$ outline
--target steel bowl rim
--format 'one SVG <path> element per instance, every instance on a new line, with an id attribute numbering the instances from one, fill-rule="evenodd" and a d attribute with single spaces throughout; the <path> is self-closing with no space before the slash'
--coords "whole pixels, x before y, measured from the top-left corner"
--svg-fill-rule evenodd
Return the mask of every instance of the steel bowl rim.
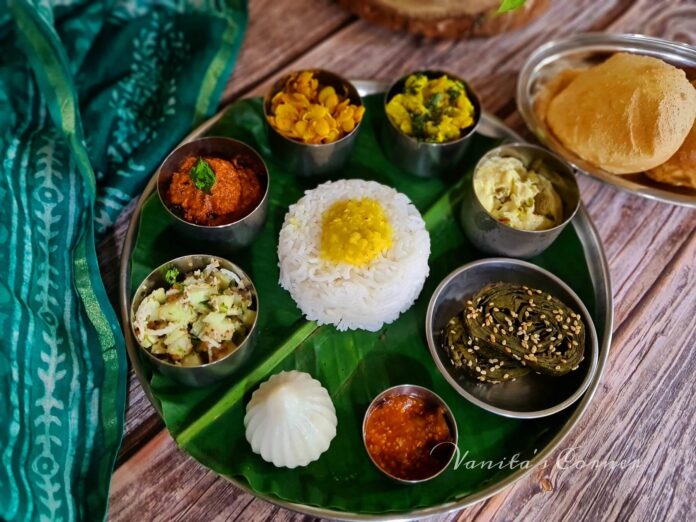
<path id="1" fill-rule="evenodd" d="M 155 175 L 157 179 L 156 190 L 161 203 L 171 217 L 187 226 L 205 230 L 222 230 L 227 228 L 231 228 L 244 222 L 261 211 L 266 204 L 270 193 L 270 172 L 265 162 L 260 154 L 252 147 L 243 141 L 228 137 L 214 135 L 216 136 L 206 136 L 195 138 L 180 144 L 172 150 L 162 162 Z M 162 172 L 162 168 L 170 159 L 173 155 L 181 149 L 208 140 L 221 140 L 239 145 L 248 152 L 252 153 L 260 162 L 263 167 L 266 179 L 266 185 L 263 197 L 250 213 L 232 222 L 218 225 L 202 225 L 188 221 L 179 216 L 170 209 L 160 189 L 160 177 Z"/>
<path id="2" fill-rule="evenodd" d="M 494 257 L 477 260 L 463 265 L 449 273 L 440 283 L 433 292 L 428 305 L 425 321 L 426 339 L 430 353 L 440 373 L 451 386 L 463 397 L 473 404 L 489 412 L 509 418 L 524 419 L 536 419 L 546 417 L 561 412 L 576 403 L 588 389 L 598 369 L 599 351 L 598 339 L 592 318 L 583 302 L 571 288 L 561 279 L 547 270 L 532 263 L 516 259 L 501 257 Z M 510 410 L 491 405 L 474 396 L 460 386 L 443 365 L 438 354 L 432 326 L 434 315 L 435 302 L 445 288 L 458 276 L 465 272 L 482 265 L 496 264 L 503 263 L 520 266 L 537 272 L 562 288 L 572 297 L 585 319 L 585 328 L 590 334 L 590 343 L 586 341 L 586 351 L 589 343 L 590 353 L 590 366 L 582 382 L 571 396 L 556 405 L 540 410 L 525 412 Z"/>
<path id="3" fill-rule="evenodd" d="M 260 302 L 257 290 L 251 278 L 238 265 L 227 259 L 216 255 L 208 254 L 187 254 L 170 260 L 160 265 L 149 273 L 138 286 L 133 296 L 137 296 L 152 277 L 159 273 L 169 265 L 176 262 L 184 262 L 190 258 L 197 257 L 207 257 L 210 261 L 214 260 L 221 261 L 231 267 L 235 274 L 249 281 L 253 295 L 256 301 L 256 316 L 252 325 L 242 342 L 233 350 L 222 358 L 212 362 L 194 366 L 183 366 L 174 364 L 162 359 L 159 359 L 139 343 L 135 332 L 133 319 L 136 311 L 134 308 L 135 299 L 131 299 L 129 320 L 130 326 L 130 331 L 136 344 L 147 356 L 150 360 L 181 372 L 203 368 L 210 368 L 221 363 L 244 348 L 251 338 L 257 329 L 260 306 Z"/>
<path id="4" fill-rule="evenodd" d="M 519 142 L 507 143 L 495 147 L 483 154 L 475 166 L 472 175 L 472 185 L 471 189 L 476 201 L 486 214 L 505 228 L 524 234 L 537 235 L 542 235 L 555 231 L 559 232 L 567 226 L 575 216 L 580 208 L 581 198 L 579 185 L 575 176 L 573 166 L 553 151 L 534 144 Z M 526 230 L 518 229 L 496 219 L 483 205 L 478 196 L 474 188 L 474 184 L 477 172 L 484 161 L 496 156 L 503 157 L 498 151 L 508 147 L 533 149 L 544 154 L 547 154 L 553 157 L 568 169 L 569 175 L 557 173 L 571 182 L 577 194 L 577 198 L 572 212 L 561 222 L 557 225 L 548 229 L 538 230 Z"/>
<path id="5" fill-rule="evenodd" d="M 419 146 L 423 146 L 429 148 L 437 148 L 457 145 L 470 138 L 474 135 L 481 121 L 483 113 L 483 108 L 481 104 L 480 98 L 469 82 L 465 80 L 460 76 L 444 70 L 438 69 L 423 69 L 412 71 L 400 77 L 389 85 L 384 95 L 383 107 L 386 118 L 392 128 L 401 136 Z M 406 134 L 396 126 L 386 111 L 387 105 L 393 96 L 392 91 L 399 83 L 414 74 L 439 74 L 447 76 L 463 83 L 467 91 L 467 95 L 474 106 L 474 123 L 469 127 L 467 133 L 454 140 L 440 143 L 423 141 Z"/>
<path id="6" fill-rule="evenodd" d="M 329 143 L 310 144 L 290 138 L 281 133 L 272 125 L 268 119 L 270 115 L 267 110 L 269 102 L 278 91 L 275 90 L 276 85 L 286 80 L 293 75 L 309 71 L 323 74 L 334 77 L 340 83 L 353 93 L 359 102 L 358 107 L 364 107 L 364 102 L 358 90 L 352 82 L 340 75 L 331 71 L 320 68 L 309 68 L 294 70 L 278 77 L 274 82 L 263 98 L 263 104 L 264 120 L 266 127 L 270 129 L 278 136 L 282 138 L 286 141 L 295 145 L 318 149 L 335 145 L 347 140 L 355 135 L 358 131 L 364 119 L 364 115 L 351 131 L 338 139 Z"/>
<path id="7" fill-rule="evenodd" d="M 456 449 L 458 442 L 458 430 L 456 419 L 448 405 L 441 396 L 428 388 L 418 385 L 406 383 L 392 386 L 383 390 L 372 399 L 365 411 L 362 424 L 362 434 L 363 444 L 370 460 L 379 471 L 389 478 L 399 483 L 409 485 L 424 483 L 434 479 L 446 471 L 456 454 L 456 450 L 454 450 L 445 464 L 437 472 L 430 476 L 423 479 L 411 480 L 403 479 L 391 474 L 378 465 L 375 461 L 367 446 L 366 435 L 366 425 L 370 415 L 379 401 L 396 392 L 406 389 L 416 389 L 444 408 L 453 432 L 452 443 Z M 405 392 L 401 395 L 407 395 L 409 392 Z"/>

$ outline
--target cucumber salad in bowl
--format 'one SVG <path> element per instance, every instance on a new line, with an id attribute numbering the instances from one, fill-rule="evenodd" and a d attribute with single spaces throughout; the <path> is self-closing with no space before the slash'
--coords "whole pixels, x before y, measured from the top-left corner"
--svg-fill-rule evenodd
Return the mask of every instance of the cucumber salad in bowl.
<path id="1" fill-rule="evenodd" d="M 164 277 L 168 287 L 158 287 L 143 298 L 135 313 L 133 324 L 134 334 L 139 344 L 160 360 L 179 366 L 198 366 L 214 362 L 230 354 L 244 341 L 256 319 L 257 302 L 253 286 L 248 279 L 220 266 L 214 259 L 204 268 L 183 274 L 175 267 L 169 268 Z"/>

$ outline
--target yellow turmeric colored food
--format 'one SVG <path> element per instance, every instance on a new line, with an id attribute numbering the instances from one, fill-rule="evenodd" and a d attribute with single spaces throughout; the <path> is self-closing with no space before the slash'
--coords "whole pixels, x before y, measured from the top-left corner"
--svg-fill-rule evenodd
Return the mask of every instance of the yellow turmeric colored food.
<path id="1" fill-rule="evenodd" d="M 392 244 L 392 228 L 381 205 L 377 200 L 369 198 L 340 200 L 331 205 L 324 213 L 322 220 L 322 228 L 320 248 L 322 258 L 334 263 L 345 263 L 357 266 L 365 266 L 389 249 Z"/>
<path id="2" fill-rule="evenodd" d="M 364 106 L 352 104 L 346 93 L 338 94 L 333 86 L 321 86 L 313 71 L 303 71 L 291 75 L 281 90 L 272 97 L 268 120 L 270 125 L 284 136 L 308 144 L 324 144 L 334 142 L 351 132 L 361 120 L 365 110 Z"/>
<path id="3" fill-rule="evenodd" d="M 452 141 L 462 137 L 462 131 L 474 125 L 475 109 L 467 95 L 465 86 L 461 81 L 449 78 L 446 74 L 430 80 L 425 74 L 412 74 L 406 78 L 403 93 L 395 94 L 387 104 L 386 111 L 393 124 L 407 135 L 426 142 L 441 143 Z"/>

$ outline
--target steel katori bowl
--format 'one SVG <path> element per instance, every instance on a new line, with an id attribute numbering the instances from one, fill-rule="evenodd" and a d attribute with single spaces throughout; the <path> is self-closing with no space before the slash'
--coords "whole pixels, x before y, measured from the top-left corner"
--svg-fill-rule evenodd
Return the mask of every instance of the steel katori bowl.
<path id="1" fill-rule="evenodd" d="M 398 80 L 388 89 L 384 99 L 385 122 L 382 127 L 381 138 L 383 150 L 388 159 L 402 170 L 420 177 L 436 177 L 456 169 L 460 164 L 467 150 L 481 119 L 482 113 L 481 105 L 478 97 L 469 84 L 461 78 L 448 72 L 439 70 L 424 70 L 411 72 Z M 427 142 L 406 134 L 397 127 L 386 112 L 387 105 L 392 98 L 399 93 L 403 93 L 406 79 L 413 74 L 422 74 L 431 79 L 445 75 L 464 84 L 466 93 L 474 108 L 474 123 L 466 129 L 458 139 L 442 143 L 435 143 Z"/>
<path id="2" fill-rule="evenodd" d="M 196 243 L 203 245 L 210 244 L 232 250 L 248 246 L 262 229 L 266 221 L 268 206 L 270 182 L 270 174 L 261 156 L 250 146 L 240 141 L 225 137 L 202 137 L 182 144 L 169 154 L 160 167 L 157 177 L 157 189 L 160 200 L 176 229 Z M 208 226 L 196 224 L 188 221 L 167 203 L 166 193 L 171 182 L 172 177 L 184 160 L 191 155 L 214 157 L 231 161 L 239 156 L 244 156 L 258 175 L 264 192 L 261 201 L 249 214 L 235 221 L 225 224 Z"/>
<path id="3" fill-rule="evenodd" d="M 372 400 L 365 413 L 362 426 L 362 434 L 364 445 L 370 459 L 377 468 L 388 477 L 397 482 L 403 484 L 417 484 L 431 480 L 442 474 L 447 469 L 455 455 L 458 442 L 458 431 L 455 417 L 445 401 L 438 395 L 432 391 L 424 387 L 410 384 L 403 384 L 391 387 L 381 392 Z M 411 480 L 407 480 L 396 476 L 383 469 L 374 459 L 367 446 L 366 428 L 369 417 L 379 405 L 391 398 L 405 395 L 419 398 L 436 405 L 442 407 L 445 413 L 445 419 L 453 439 L 446 444 L 451 444 L 452 453 L 449 457 L 443 464 L 441 468 L 429 476 L 421 479 Z"/>
<path id="4" fill-rule="evenodd" d="M 599 349 L 597 336 L 592 319 L 583 302 L 568 285 L 547 270 L 525 261 L 503 258 L 489 258 L 467 264 L 455 270 L 446 277 L 435 290 L 430 300 L 426 315 L 425 325 L 427 344 L 438 370 L 455 390 L 470 402 L 490 412 L 507 417 L 524 419 L 541 418 L 560 412 L 578 401 L 590 384 L 597 370 Z M 466 308 L 466 300 L 487 284 L 498 282 L 520 284 L 549 293 L 557 298 L 582 317 L 585 328 L 585 347 L 584 358 L 576 370 L 559 377 L 555 377 L 531 372 L 515 380 L 496 384 L 481 382 L 461 369 L 455 368 L 443 343 L 441 333 L 451 318 Z"/>
<path id="5" fill-rule="evenodd" d="M 580 192 L 572 167 L 557 155 L 543 148 L 531 144 L 515 143 L 502 145 L 491 150 L 482 156 L 475 168 L 470 180 L 466 187 L 461 212 L 461 220 L 464 231 L 470 241 L 480 250 L 487 253 L 512 257 L 527 258 L 534 257 L 549 247 L 576 214 L 580 204 Z M 536 231 L 522 230 L 510 226 L 497 220 L 484 208 L 475 191 L 475 182 L 481 166 L 490 158 L 509 157 L 517 158 L 528 168 L 534 161 L 540 161 L 549 169 L 547 177 L 562 200 L 563 206 L 563 221 L 556 226 L 549 229 Z"/>
<path id="6" fill-rule="evenodd" d="M 202 387 L 216 383 L 235 373 L 247 360 L 254 348 L 256 343 L 258 330 L 257 325 L 260 304 L 257 291 L 248 275 L 239 267 L 230 261 L 223 258 L 211 255 L 187 255 L 172 260 L 161 265 L 151 272 L 139 286 L 133 298 L 130 311 L 131 331 L 136 344 L 140 347 L 140 351 L 155 369 L 163 375 L 182 384 L 192 387 Z M 244 340 L 230 353 L 217 361 L 197 366 L 180 366 L 159 358 L 138 343 L 134 326 L 135 315 L 143 299 L 157 288 L 172 286 L 165 281 L 164 275 L 168 269 L 176 268 L 183 274 L 204 268 L 213 261 L 217 261 L 220 267 L 231 271 L 241 278 L 246 279 L 250 282 L 255 303 L 257 315 Z"/>
<path id="7" fill-rule="evenodd" d="M 300 176 L 307 177 L 327 177 L 340 171 L 349 162 L 362 120 L 356 124 L 352 131 L 334 142 L 323 144 L 307 144 L 283 135 L 270 124 L 269 119 L 273 97 L 282 90 L 291 77 L 305 71 L 312 71 L 320 86 L 332 86 L 340 96 L 347 97 L 352 105 L 363 106 L 363 101 L 354 85 L 349 81 L 335 73 L 320 69 L 308 69 L 301 71 L 297 71 L 284 75 L 275 82 L 264 98 L 264 118 L 269 144 L 274 157 L 284 168 Z"/>

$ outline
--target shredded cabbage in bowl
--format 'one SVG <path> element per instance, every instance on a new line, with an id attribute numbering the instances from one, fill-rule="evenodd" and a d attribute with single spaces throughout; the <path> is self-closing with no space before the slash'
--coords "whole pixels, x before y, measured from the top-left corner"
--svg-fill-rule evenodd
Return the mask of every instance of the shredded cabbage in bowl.
<path id="1" fill-rule="evenodd" d="M 220 266 L 215 259 L 203 269 L 187 273 L 182 280 L 178 273 L 173 273 L 175 280 L 168 289 L 161 287 L 154 290 L 143 299 L 135 314 L 133 326 L 136 338 L 140 345 L 159 358 L 172 364 L 184 366 L 197 366 L 217 361 L 235 350 L 247 336 L 256 319 L 256 301 L 250 281 Z"/>

